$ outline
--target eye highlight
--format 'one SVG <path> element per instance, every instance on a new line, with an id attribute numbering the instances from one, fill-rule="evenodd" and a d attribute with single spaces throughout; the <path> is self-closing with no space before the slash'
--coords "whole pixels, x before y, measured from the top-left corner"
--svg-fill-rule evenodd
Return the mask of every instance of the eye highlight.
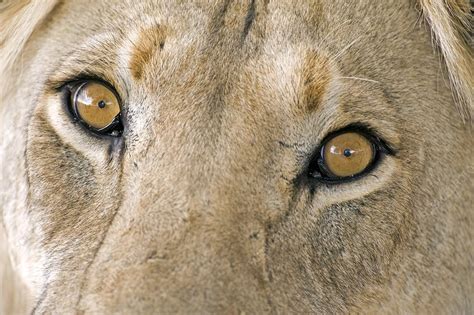
<path id="1" fill-rule="evenodd" d="M 68 88 L 70 93 L 69 107 L 72 114 L 76 120 L 92 131 L 99 134 L 106 135 L 118 136 L 122 133 L 123 127 L 121 121 L 121 108 L 118 96 L 113 89 L 97 81 L 89 80 L 80 82 Z"/>
<path id="2" fill-rule="evenodd" d="M 348 132 L 336 136 L 326 142 L 322 148 L 321 156 L 326 170 L 332 175 L 338 177 L 345 177 L 354 176 L 365 170 L 370 164 L 375 156 L 375 147 L 367 138 L 360 134 L 355 132 Z"/>
<path id="3" fill-rule="evenodd" d="M 322 181 L 336 183 L 360 177 L 372 170 L 380 158 L 382 154 L 390 152 L 384 143 L 379 139 L 364 131 L 347 129 L 336 133 L 324 139 L 317 153 L 316 157 L 311 164 L 310 169 L 311 176 Z"/>

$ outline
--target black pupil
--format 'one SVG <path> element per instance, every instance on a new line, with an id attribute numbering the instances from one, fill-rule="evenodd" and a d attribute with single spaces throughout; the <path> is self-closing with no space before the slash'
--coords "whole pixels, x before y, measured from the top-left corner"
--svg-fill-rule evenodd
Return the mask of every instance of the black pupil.
<path id="1" fill-rule="evenodd" d="M 343 153 L 345 157 L 350 157 L 352 154 L 350 149 L 345 149 Z"/>
<path id="2" fill-rule="evenodd" d="M 107 103 L 103 100 L 102 100 L 98 102 L 98 107 L 102 109 L 103 108 L 105 108 L 106 104 Z"/>

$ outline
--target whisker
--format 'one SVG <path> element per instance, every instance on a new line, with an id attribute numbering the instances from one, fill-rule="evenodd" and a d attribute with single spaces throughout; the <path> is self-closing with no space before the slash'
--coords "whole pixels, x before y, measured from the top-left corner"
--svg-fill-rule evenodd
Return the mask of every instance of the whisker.
<path id="1" fill-rule="evenodd" d="M 330 58 L 331 60 L 331 62 L 335 62 L 346 52 L 357 42 L 363 37 L 361 36 L 359 36 L 348 44 L 343 48 L 335 55 Z"/>
<path id="2" fill-rule="evenodd" d="M 327 40 L 329 37 L 333 35 L 337 32 L 338 32 L 343 29 L 344 26 L 350 22 L 350 20 L 345 20 L 345 21 L 341 23 L 335 28 L 326 34 L 320 41 L 320 42 L 324 43 L 328 43 Z"/>
<path id="3" fill-rule="evenodd" d="M 341 77 L 337 77 L 340 79 L 346 79 L 357 80 L 369 82 L 379 84 L 381 84 L 381 82 L 374 80 L 366 78 L 350 76 L 349 77 L 343 76 Z"/>

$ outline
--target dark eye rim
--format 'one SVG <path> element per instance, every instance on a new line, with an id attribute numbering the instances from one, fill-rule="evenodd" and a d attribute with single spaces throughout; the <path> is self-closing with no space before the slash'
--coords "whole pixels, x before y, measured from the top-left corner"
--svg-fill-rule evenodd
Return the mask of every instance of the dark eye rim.
<path id="1" fill-rule="evenodd" d="M 62 101 L 66 106 L 68 112 L 73 121 L 78 123 L 88 131 L 96 135 L 101 136 L 119 137 L 122 136 L 124 129 L 122 119 L 122 113 L 123 111 L 121 98 L 114 87 L 109 83 L 103 80 L 96 78 L 80 78 L 66 83 L 61 87 L 62 95 Z M 82 87 L 90 83 L 95 83 L 100 84 L 109 89 L 116 96 L 120 108 L 120 112 L 108 126 L 98 129 L 91 126 L 81 118 L 75 105 L 75 98 Z"/>
<path id="2" fill-rule="evenodd" d="M 352 124 L 331 133 L 325 137 L 312 156 L 309 166 L 308 176 L 309 176 L 311 180 L 326 184 L 339 184 L 353 181 L 362 178 L 374 170 L 380 163 L 384 156 L 389 155 L 394 155 L 394 150 L 370 127 L 364 124 Z M 355 132 L 365 137 L 373 146 L 373 155 L 370 164 L 362 171 L 353 175 L 345 177 L 336 176 L 329 171 L 325 165 L 323 158 L 324 146 L 332 139 L 342 134 L 350 132 Z"/>

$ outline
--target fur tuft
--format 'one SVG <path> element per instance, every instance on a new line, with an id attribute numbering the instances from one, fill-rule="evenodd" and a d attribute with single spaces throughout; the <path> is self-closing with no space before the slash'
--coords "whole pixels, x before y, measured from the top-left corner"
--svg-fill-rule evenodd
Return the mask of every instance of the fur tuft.
<path id="1" fill-rule="evenodd" d="M 435 41 L 441 52 L 447 67 L 451 83 L 454 96 L 458 105 L 459 110 L 464 121 L 473 121 L 474 115 L 474 78 L 473 41 L 472 37 L 473 29 L 472 3 L 468 0 L 420 0 L 421 9 L 432 30 Z"/>
<path id="2" fill-rule="evenodd" d="M 57 0 L 9 0 L 0 2 L 0 78 L 2 83 L 8 81 L 6 74 L 21 52 L 27 41 L 37 26 L 48 14 L 53 9 L 57 2 Z"/>

